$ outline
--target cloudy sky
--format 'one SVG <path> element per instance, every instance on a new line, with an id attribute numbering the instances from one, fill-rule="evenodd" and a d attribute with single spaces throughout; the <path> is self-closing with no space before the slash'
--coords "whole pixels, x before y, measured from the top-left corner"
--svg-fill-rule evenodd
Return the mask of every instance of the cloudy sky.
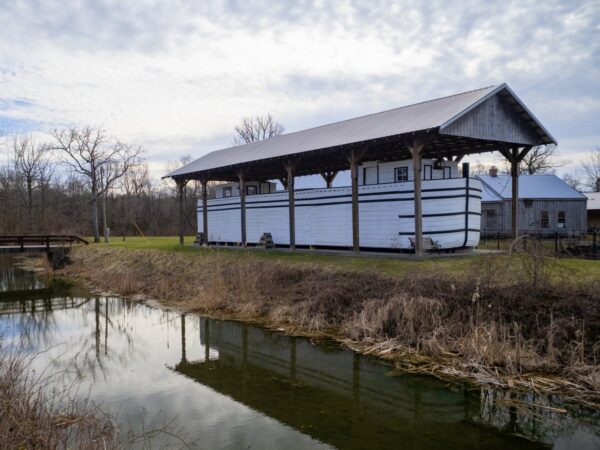
<path id="1" fill-rule="evenodd" d="M 131 1 L 0 0 L 0 128 L 5 132 L 33 132 L 73 124 L 103 125 L 113 135 L 144 147 L 154 175 L 163 175 L 165 163 L 188 153 L 196 157 L 231 144 L 233 128 L 243 117 L 270 112 L 291 131 L 507 81 L 559 141 L 561 155 L 575 162 L 600 142 L 600 1 L 422 1 L 253 1 Z"/>

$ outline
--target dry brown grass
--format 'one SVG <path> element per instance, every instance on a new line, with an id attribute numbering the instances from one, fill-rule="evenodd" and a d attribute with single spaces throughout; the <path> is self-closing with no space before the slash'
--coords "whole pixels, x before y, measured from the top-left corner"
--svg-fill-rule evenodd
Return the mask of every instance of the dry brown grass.
<path id="1" fill-rule="evenodd" d="M 583 392 L 591 403 L 599 400 L 600 376 L 600 282 L 570 283 L 568 272 L 562 273 L 553 266 L 554 261 L 532 247 L 528 254 L 484 257 L 477 260 L 467 275 L 459 278 L 443 273 L 410 273 L 400 277 L 386 277 L 374 273 L 341 271 L 322 267 L 247 258 L 225 258 L 218 253 L 203 255 L 152 250 L 131 252 L 125 249 L 80 248 L 72 253 L 73 262 L 63 273 L 89 282 L 96 287 L 126 295 L 141 294 L 185 310 L 216 316 L 255 321 L 300 332 L 324 333 L 342 340 L 363 351 L 382 355 L 423 356 L 429 358 L 406 366 L 441 373 L 449 373 L 501 384 L 530 383 L 535 374 L 545 374 L 538 382 L 541 390 L 553 390 L 544 385 L 565 386 L 560 380 L 573 382 L 572 393 Z"/>
<path id="2" fill-rule="evenodd" d="M 73 448 L 85 450 L 90 449 L 118 448 L 117 431 L 110 418 L 99 409 L 86 400 L 73 397 L 68 389 L 55 384 L 60 374 L 34 373 L 30 368 L 33 357 L 25 357 L 20 350 L 8 351 L 0 346 L 0 448 L 13 449 L 64 449 Z"/>

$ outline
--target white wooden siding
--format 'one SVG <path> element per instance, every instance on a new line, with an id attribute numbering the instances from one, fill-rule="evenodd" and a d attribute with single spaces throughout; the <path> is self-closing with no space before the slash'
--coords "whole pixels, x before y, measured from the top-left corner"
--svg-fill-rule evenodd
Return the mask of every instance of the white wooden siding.
<path id="1" fill-rule="evenodd" d="M 374 168 L 377 180 L 376 182 L 380 184 L 391 183 L 396 182 L 395 175 L 395 168 L 404 167 L 408 168 L 408 180 L 413 181 L 412 160 L 401 160 L 399 161 L 385 162 L 371 161 L 363 162 L 359 167 L 359 185 L 371 184 L 371 179 L 368 179 L 366 184 L 364 181 L 364 169 Z M 432 170 L 433 179 L 444 179 L 443 166 L 451 169 L 451 178 L 459 178 L 458 163 L 450 161 L 442 161 L 442 168 Z M 424 175 L 424 167 L 427 165 L 433 167 L 435 161 L 428 159 L 422 162 L 423 170 L 422 174 Z"/>
<path id="2" fill-rule="evenodd" d="M 481 185 L 478 180 L 470 179 L 468 232 L 465 231 L 466 179 L 457 178 L 444 180 L 427 180 L 422 183 L 423 195 L 423 233 L 439 243 L 444 248 L 456 248 L 465 245 L 465 233 L 469 233 L 465 246 L 477 246 L 479 239 L 481 205 Z M 414 234 L 414 207 L 412 182 L 359 186 L 360 247 L 383 248 L 410 248 L 409 238 Z M 331 246 L 347 247 L 352 246 L 351 194 L 351 187 L 296 190 L 296 245 Z M 276 245 L 289 245 L 288 196 L 287 191 L 246 197 L 246 227 L 248 243 L 257 243 L 263 233 L 270 232 Z M 208 205 L 209 241 L 236 243 L 241 241 L 239 197 L 210 199 Z M 198 213 L 198 231 L 203 232 L 202 206 L 199 202 Z"/>

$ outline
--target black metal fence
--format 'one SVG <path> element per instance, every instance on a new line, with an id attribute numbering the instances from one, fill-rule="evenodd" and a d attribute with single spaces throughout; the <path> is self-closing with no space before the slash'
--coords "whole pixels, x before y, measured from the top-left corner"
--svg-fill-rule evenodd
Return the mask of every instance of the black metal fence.
<path id="1" fill-rule="evenodd" d="M 526 250 L 528 245 L 537 244 L 542 244 L 548 251 L 558 257 L 568 257 L 592 259 L 600 259 L 600 232 L 594 232 L 586 233 L 570 231 L 553 232 L 543 231 L 538 231 L 522 233 L 516 242 L 513 241 L 509 233 L 496 230 L 490 230 L 484 229 L 481 233 L 481 247 L 489 249 L 505 250 L 511 247 L 515 250 Z"/>

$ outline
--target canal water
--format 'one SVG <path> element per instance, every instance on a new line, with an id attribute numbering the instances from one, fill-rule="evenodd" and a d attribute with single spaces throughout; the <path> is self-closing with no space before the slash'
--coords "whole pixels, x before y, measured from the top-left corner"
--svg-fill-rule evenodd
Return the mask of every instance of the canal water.
<path id="1" fill-rule="evenodd" d="M 216 320 L 168 311 L 110 296 L 94 294 L 82 288 L 41 279 L 15 266 L 13 259 L 0 257 L 0 333 L 5 348 L 20 345 L 35 356 L 34 369 L 60 372 L 80 395 L 86 396 L 117 417 L 117 422 L 125 427 L 151 429 L 167 422 L 192 448 L 209 449 L 449 449 L 534 449 L 538 448 L 587 449 L 600 448 L 600 418 L 597 411 L 571 409 L 568 414 L 554 412 L 546 406 L 557 404 L 533 394 L 518 398 L 504 393 L 463 387 L 424 376 L 399 374 L 382 361 L 358 355 L 335 344 L 294 337 L 237 322 Z M 158 443 L 170 448 L 182 445 L 178 439 L 165 434 L 157 436 Z"/>

